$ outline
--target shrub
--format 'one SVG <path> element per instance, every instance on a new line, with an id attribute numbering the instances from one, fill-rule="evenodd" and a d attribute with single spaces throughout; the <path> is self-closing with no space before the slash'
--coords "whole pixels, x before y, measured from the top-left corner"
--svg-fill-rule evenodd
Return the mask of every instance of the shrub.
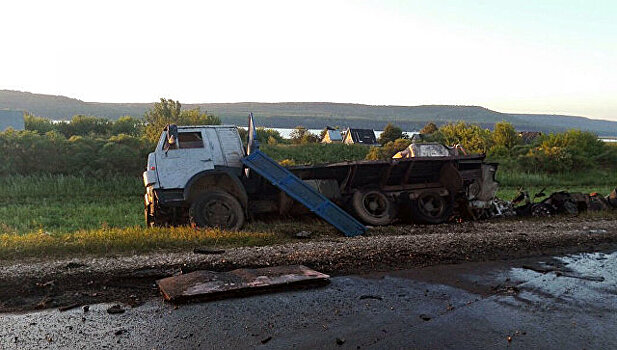
<path id="1" fill-rule="evenodd" d="M 312 133 L 306 128 L 302 126 L 298 126 L 290 133 L 290 138 L 291 142 L 295 144 L 299 144 L 316 143 L 320 141 L 319 136 Z"/>
<path id="2" fill-rule="evenodd" d="M 398 152 L 403 150 L 407 148 L 411 143 L 411 141 L 407 139 L 397 139 L 397 140 L 389 142 L 382 146 L 383 147 L 372 146 L 366 156 L 366 160 L 373 160 L 386 159 L 390 158 Z"/>
<path id="3" fill-rule="evenodd" d="M 461 144 L 469 153 L 487 153 L 492 143 L 490 130 L 481 128 L 480 126 L 463 122 L 458 122 L 457 124 L 451 123 L 446 124 L 441 127 L 429 137 L 429 140 L 439 142 L 451 146 L 457 144 Z"/>

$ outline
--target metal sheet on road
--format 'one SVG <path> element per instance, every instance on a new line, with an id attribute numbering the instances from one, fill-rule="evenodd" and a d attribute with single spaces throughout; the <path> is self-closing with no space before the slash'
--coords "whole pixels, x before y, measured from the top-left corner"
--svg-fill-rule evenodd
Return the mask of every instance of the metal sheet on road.
<path id="1" fill-rule="evenodd" d="M 330 276 L 301 265 L 289 265 L 252 269 L 238 269 L 227 272 L 218 272 L 202 270 L 158 280 L 157 284 L 166 300 L 177 302 L 193 299 L 216 299 L 253 294 L 269 291 L 275 291 L 310 285 L 326 284 Z"/>

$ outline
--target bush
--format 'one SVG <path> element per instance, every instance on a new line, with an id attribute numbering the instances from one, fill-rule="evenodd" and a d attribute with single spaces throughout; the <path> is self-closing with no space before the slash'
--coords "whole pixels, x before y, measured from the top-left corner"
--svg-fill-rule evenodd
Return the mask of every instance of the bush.
<path id="1" fill-rule="evenodd" d="M 331 144 L 312 143 L 310 144 L 288 145 L 273 145 L 261 144 L 261 150 L 278 162 L 284 161 L 299 165 L 331 163 L 346 161 L 352 161 L 361 160 L 365 158 L 368 151 L 368 147 L 361 145 Z"/>
<path id="2" fill-rule="evenodd" d="M 439 142 L 449 146 L 452 146 L 456 144 L 461 144 L 468 153 L 487 153 L 491 146 L 492 145 L 491 134 L 490 130 L 481 128 L 480 126 L 463 122 L 458 122 L 457 124 L 449 123 L 442 126 L 428 138 L 431 141 Z"/>
<path id="3" fill-rule="evenodd" d="M 407 148 L 411 143 L 411 141 L 407 139 L 398 139 L 394 141 L 391 141 L 382 146 L 383 147 L 372 146 L 366 156 L 366 160 L 370 160 L 389 159 L 398 152 L 403 150 Z"/>
<path id="4" fill-rule="evenodd" d="M 527 171 L 555 173 L 607 167 L 610 168 L 615 168 L 617 159 L 617 153 L 608 146 L 593 133 L 576 130 L 570 130 L 563 133 L 555 133 L 541 138 L 537 147 L 532 148 L 524 155 L 520 157 L 520 163 L 523 169 Z"/>
<path id="5" fill-rule="evenodd" d="M 292 143 L 297 144 L 301 144 L 316 143 L 320 142 L 320 136 L 312 133 L 306 128 L 302 126 L 298 126 L 290 133 L 290 139 Z"/>
<path id="6" fill-rule="evenodd" d="M 0 134 L 0 175 L 56 174 L 71 175 L 124 175 L 139 176 L 144 169 L 148 153 L 155 147 L 145 139 L 127 135 L 119 135 L 108 138 L 102 138 L 91 136 L 74 136 L 67 138 L 54 130 L 42 135 L 30 130 L 22 131 L 9 130 Z"/>

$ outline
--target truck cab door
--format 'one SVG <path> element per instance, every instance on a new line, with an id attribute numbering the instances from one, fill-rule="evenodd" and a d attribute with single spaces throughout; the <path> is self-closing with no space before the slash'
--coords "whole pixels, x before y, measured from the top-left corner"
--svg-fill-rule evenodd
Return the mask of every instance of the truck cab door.
<path id="1" fill-rule="evenodd" d="M 157 171 L 161 188 L 172 189 L 179 189 L 184 188 L 189 179 L 194 175 L 202 171 L 214 169 L 214 164 L 209 142 L 207 142 L 204 130 L 195 129 L 191 130 L 178 130 L 178 140 L 174 143 L 170 145 L 167 136 L 157 147 Z"/>

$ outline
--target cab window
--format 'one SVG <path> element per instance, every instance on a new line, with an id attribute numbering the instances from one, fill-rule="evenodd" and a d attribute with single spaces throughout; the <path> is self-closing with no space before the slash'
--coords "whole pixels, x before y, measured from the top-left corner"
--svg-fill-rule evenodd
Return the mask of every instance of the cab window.
<path id="1" fill-rule="evenodd" d="M 175 150 L 179 148 L 181 149 L 204 148 L 204 144 L 201 132 L 178 132 L 178 139 L 176 143 L 169 145 L 169 139 L 165 138 L 163 150 Z"/>
<path id="2" fill-rule="evenodd" d="M 204 144 L 201 132 L 180 132 L 178 136 L 179 140 L 178 144 L 180 149 L 200 148 L 204 148 Z"/>

